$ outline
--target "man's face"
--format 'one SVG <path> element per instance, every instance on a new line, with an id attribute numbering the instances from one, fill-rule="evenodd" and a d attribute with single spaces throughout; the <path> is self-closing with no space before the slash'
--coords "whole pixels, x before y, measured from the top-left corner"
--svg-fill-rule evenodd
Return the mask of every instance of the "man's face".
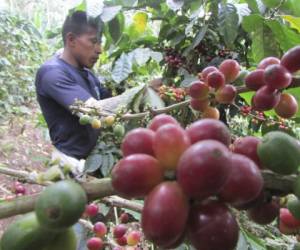
<path id="1" fill-rule="evenodd" d="M 97 34 L 96 30 L 92 28 L 88 28 L 87 32 L 77 36 L 74 38 L 74 42 L 72 48 L 72 53 L 77 62 L 80 67 L 83 67 L 92 68 L 97 61 L 101 52 L 101 42 L 98 35 Z"/>

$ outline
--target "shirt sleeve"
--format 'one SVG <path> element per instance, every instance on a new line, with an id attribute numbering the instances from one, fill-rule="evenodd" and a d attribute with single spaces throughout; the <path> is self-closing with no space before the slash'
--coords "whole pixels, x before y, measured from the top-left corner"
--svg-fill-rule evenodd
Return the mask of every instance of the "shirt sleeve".
<path id="1" fill-rule="evenodd" d="M 69 109 L 69 106 L 73 104 L 77 100 L 85 101 L 92 97 L 90 93 L 72 79 L 67 73 L 60 69 L 54 68 L 44 73 L 41 79 L 40 84 L 40 90 L 42 94 L 53 99 L 58 103 L 67 109 Z"/>

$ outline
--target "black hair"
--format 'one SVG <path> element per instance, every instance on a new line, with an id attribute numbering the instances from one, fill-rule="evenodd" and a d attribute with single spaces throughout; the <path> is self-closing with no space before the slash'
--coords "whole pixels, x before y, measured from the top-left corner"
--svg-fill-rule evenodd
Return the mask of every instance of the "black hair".
<path id="1" fill-rule="evenodd" d="M 94 28 L 99 36 L 99 41 L 102 34 L 103 23 L 99 17 L 95 18 L 89 17 L 85 11 L 76 11 L 74 12 L 69 14 L 64 22 L 62 30 L 62 36 L 64 44 L 66 44 L 66 35 L 70 32 L 76 35 L 80 35 L 86 33 L 89 27 Z"/>

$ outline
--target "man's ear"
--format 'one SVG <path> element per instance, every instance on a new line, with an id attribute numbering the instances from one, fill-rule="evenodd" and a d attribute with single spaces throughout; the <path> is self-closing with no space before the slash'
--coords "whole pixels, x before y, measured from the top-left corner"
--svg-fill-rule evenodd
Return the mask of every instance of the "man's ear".
<path id="1" fill-rule="evenodd" d="M 69 31 L 66 35 L 66 44 L 71 47 L 74 47 L 75 43 L 75 41 L 76 35 L 74 33 L 70 32 Z"/>

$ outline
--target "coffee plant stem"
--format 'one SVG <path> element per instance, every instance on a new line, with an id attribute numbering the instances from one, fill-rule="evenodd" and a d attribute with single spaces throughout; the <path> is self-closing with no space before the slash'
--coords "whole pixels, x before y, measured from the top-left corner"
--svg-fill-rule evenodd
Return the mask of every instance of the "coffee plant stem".
<path id="1" fill-rule="evenodd" d="M 134 202 L 129 200 L 124 199 L 117 196 L 109 196 L 111 197 L 106 197 L 102 199 L 101 198 L 101 202 L 105 203 L 105 204 L 113 206 L 118 207 L 129 209 L 133 211 L 140 212 L 142 211 L 143 205 L 139 203 Z"/>
<path id="2" fill-rule="evenodd" d="M 35 193 L 37 194 L 22 196 L 8 201 L 4 201 L 0 203 L 0 219 L 10 217 L 15 215 L 20 214 L 26 213 L 32 211 L 34 208 L 35 202 L 40 193 Z M 112 187 L 110 178 L 104 178 L 96 181 L 90 182 L 80 183 L 84 189 L 88 197 L 89 201 L 113 195 L 115 195 L 115 192 Z"/>
<path id="3" fill-rule="evenodd" d="M 0 219 L 10 217 L 15 215 L 29 212 L 34 209 L 34 205 L 39 193 L 35 193 L 37 194 L 22 196 L 10 201 L 5 201 L 0 203 Z M 266 189 L 277 192 L 282 195 L 287 194 L 293 192 L 293 185 L 297 175 L 284 176 L 277 174 L 267 170 L 263 170 L 262 173 L 264 180 L 264 184 Z M 90 182 L 80 183 L 85 190 L 89 200 L 90 201 L 114 195 L 116 194 L 114 189 L 112 187 L 110 178 L 104 178 Z M 131 208 L 136 210 L 133 211 L 138 211 L 141 209 L 141 205 L 134 205 L 126 200 L 125 202 L 121 202 L 121 198 L 116 201 L 109 200 L 116 206 L 121 206 Z"/>
<path id="4" fill-rule="evenodd" d="M 152 110 L 139 113 L 132 114 L 128 113 L 123 115 L 120 117 L 122 120 L 141 119 L 148 115 L 153 115 L 153 116 L 158 114 L 167 113 L 172 110 L 187 106 L 190 104 L 190 100 L 184 100 L 184 101 L 176 103 L 166 107 L 159 109 L 152 109 Z M 88 107 L 82 106 L 82 104 L 72 105 L 71 110 L 75 113 L 80 113 L 84 114 L 95 113 L 96 111 L 95 109 L 92 109 Z M 293 78 L 292 82 L 289 88 L 293 88 L 298 87 L 300 86 L 300 78 Z M 243 93 L 251 91 L 250 89 L 245 86 L 240 86 L 238 87 L 237 88 L 237 94 Z M 105 110 L 105 112 L 101 112 L 97 111 L 97 114 L 97 115 L 102 116 L 107 116 L 112 114 L 106 113 L 109 111 Z"/>
<path id="5" fill-rule="evenodd" d="M 0 174 L 4 174 L 10 176 L 15 177 L 22 180 L 26 181 L 27 183 L 43 185 L 48 185 L 52 183 L 50 182 L 37 183 L 36 179 L 35 175 L 31 174 L 30 173 L 26 171 L 22 171 L 10 168 L 0 166 Z"/>

